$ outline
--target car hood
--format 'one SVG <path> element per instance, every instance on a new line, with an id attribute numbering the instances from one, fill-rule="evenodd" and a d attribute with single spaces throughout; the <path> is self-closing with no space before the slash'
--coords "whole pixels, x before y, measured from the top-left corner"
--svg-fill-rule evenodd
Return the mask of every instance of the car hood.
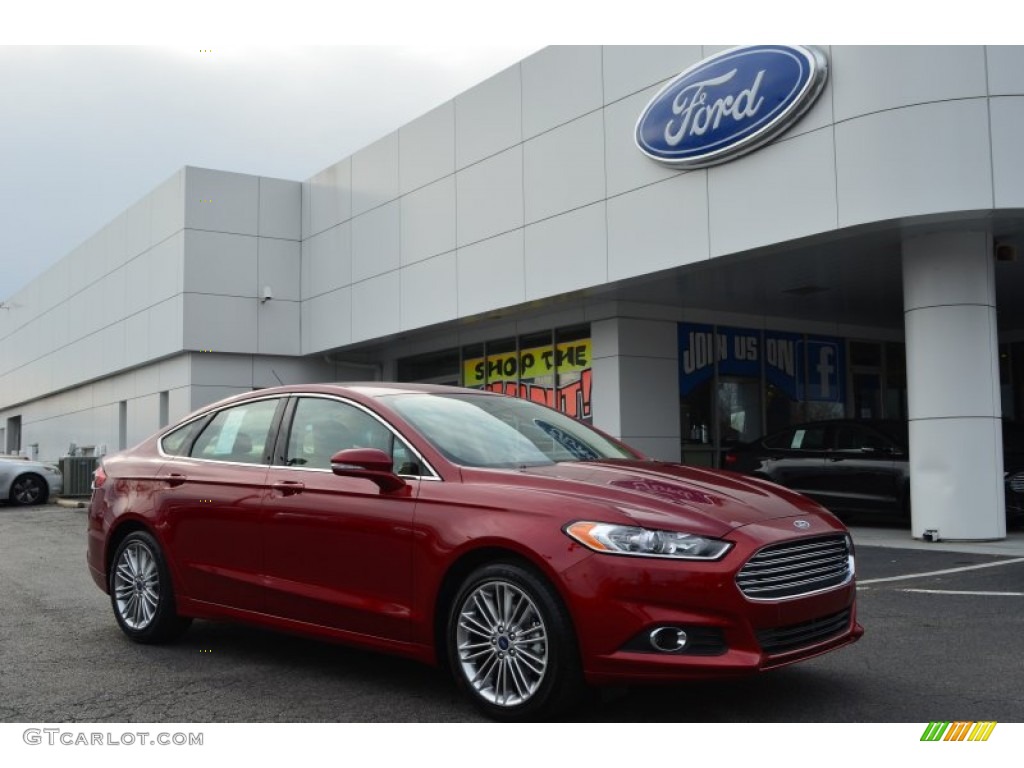
<path id="1" fill-rule="evenodd" d="M 738 527 L 780 518 L 827 514 L 815 502 L 774 484 L 733 473 L 652 461 L 605 460 L 601 461 L 573 462 L 522 468 L 513 472 L 514 480 L 505 472 L 500 473 L 518 489 L 526 488 L 580 498 L 612 507 L 635 524 L 646 527 L 684 530 L 703 535 L 720 536 Z M 479 471 L 478 477 L 500 474 Z"/>

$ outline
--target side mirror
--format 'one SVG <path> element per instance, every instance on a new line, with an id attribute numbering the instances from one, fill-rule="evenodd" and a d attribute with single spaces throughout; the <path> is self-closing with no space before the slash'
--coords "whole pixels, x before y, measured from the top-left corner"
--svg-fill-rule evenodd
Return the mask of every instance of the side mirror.
<path id="1" fill-rule="evenodd" d="M 379 449 L 367 448 L 354 448 L 340 451 L 331 457 L 331 468 L 335 475 L 361 478 L 373 481 L 383 492 L 390 493 L 406 486 L 406 482 L 394 473 L 392 461 L 388 455 Z"/>

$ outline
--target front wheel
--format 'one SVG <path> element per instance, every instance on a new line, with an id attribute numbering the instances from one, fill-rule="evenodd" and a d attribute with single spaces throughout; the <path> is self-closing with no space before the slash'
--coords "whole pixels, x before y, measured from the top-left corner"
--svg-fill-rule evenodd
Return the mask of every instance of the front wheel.
<path id="1" fill-rule="evenodd" d="M 454 602 L 448 623 L 447 644 L 450 666 L 458 685 L 482 712 L 497 720 L 527 720 L 556 713 L 574 703 L 582 688 L 582 677 L 576 641 L 569 616 L 556 592 L 541 576 L 517 564 L 502 563 L 481 567 L 467 578 Z"/>
<path id="2" fill-rule="evenodd" d="M 33 474 L 24 474 L 15 479 L 10 488 L 9 499 L 13 504 L 23 506 L 42 504 L 46 502 L 48 495 L 48 485 L 40 476 Z"/>
<path id="3" fill-rule="evenodd" d="M 152 535 L 144 531 L 136 531 L 127 535 L 117 548 L 109 576 L 109 589 L 113 610 L 118 623 L 124 633 L 135 642 L 149 644 L 165 642 L 175 639 L 190 626 L 191 620 L 177 615 L 170 575 L 158 543 Z"/>

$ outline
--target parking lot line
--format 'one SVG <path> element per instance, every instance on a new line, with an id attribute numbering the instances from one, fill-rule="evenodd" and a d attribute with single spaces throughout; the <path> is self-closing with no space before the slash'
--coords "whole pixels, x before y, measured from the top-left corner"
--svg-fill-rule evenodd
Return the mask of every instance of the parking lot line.
<path id="1" fill-rule="evenodd" d="M 897 590 L 897 591 L 909 593 L 939 594 L 952 595 L 981 596 L 1009 596 L 1024 597 L 1024 592 L 975 591 L 945 590 L 915 589 L 911 588 Z"/>
<path id="2" fill-rule="evenodd" d="M 909 574 L 897 576 L 887 577 L 858 581 L 858 587 L 879 583 L 929 577 L 957 573 L 974 570 L 1015 564 L 1024 562 L 1024 557 L 1020 558 L 1014 558 L 988 563 L 978 564 L 929 572 Z"/>

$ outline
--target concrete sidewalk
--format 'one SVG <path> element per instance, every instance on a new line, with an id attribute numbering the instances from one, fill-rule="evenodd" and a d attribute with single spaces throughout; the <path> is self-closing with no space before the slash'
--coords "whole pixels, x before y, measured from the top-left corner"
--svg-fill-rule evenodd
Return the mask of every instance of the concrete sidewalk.
<path id="1" fill-rule="evenodd" d="M 909 529 L 859 526 L 849 526 L 856 546 L 873 546 L 906 549 L 997 555 L 1012 557 L 1024 557 L 1024 531 L 1009 531 L 1005 540 L 984 542 L 965 542 L 949 541 L 929 542 L 913 538 Z"/>

